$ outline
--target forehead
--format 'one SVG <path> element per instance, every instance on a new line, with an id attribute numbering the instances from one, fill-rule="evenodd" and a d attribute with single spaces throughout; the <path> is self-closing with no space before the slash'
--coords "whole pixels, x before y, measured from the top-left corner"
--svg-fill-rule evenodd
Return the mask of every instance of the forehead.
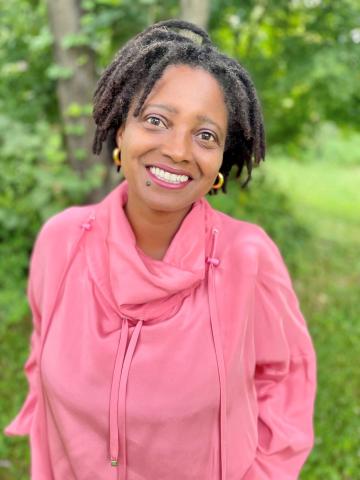
<path id="1" fill-rule="evenodd" d="M 202 68 L 182 65 L 171 65 L 166 68 L 160 78 L 155 84 L 144 102 L 143 109 L 149 104 L 158 103 L 165 103 L 174 108 L 177 112 L 198 115 L 207 115 L 226 125 L 227 121 L 227 110 L 223 90 L 217 79 Z"/>

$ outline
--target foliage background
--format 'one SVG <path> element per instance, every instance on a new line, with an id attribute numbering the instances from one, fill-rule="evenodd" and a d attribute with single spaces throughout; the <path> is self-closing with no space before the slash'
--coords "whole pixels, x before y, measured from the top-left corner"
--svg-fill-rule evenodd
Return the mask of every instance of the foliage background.
<path id="1" fill-rule="evenodd" d="M 360 478 L 360 385 L 358 363 L 360 340 L 359 306 L 360 262 L 358 254 L 360 234 L 360 176 L 359 91 L 360 7 L 356 0 L 324 0 L 258 1 L 216 0 L 211 3 L 211 13 L 208 31 L 221 50 L 239 59 L 250 72 L 255 82 L 264 108 L 269 152 L 266 162 L 254 170 L 252 183 L 243 191 L 232 181 L 228 196 L 218 195 L 210 199 L 215 206 L 235 216 L 261 224 L 279 245 L 291 273 L 316 348 L 318 359 L 318 390 L 315 419 L 316 444 L 301 474 L 301 479 L 354 480 Z M 21 406 L 27 387 L 22 368 L 28 354 L 31 320 L 25 293 L 29 257 L 35 237 L 41 225 L 48 217 L 69 205 L 83 203 L 88 193 L 102 183 L 101 169 L 92 169 L 83 179 L 70 167 L 64 144 L 64 125 L 61 121 L 55 83 L 69 74 L 54 62 L 53 41 L 44 0 L 0 0 L 0 239 L 0 330 L 1 352 L 0 363 L 1 429 L 7 424 Z M 94 52 L 98 75 L 124 42 L 152 22 L 180 15 L 176 0 L 82 0 L 82 32 L 67 39 L 67 48 L 84 44 Z M 27 439 L 0 436 L 0 480 L 28 479 L 29 455 Z"/>

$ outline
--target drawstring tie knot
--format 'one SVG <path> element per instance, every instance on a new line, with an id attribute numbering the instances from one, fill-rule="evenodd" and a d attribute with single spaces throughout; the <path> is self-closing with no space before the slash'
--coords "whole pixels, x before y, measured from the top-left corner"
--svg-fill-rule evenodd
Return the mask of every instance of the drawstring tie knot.
<path id="1" fill-rule="evenodd" d="M 213 264 L 211 265 L 218 266 L 220 264 L 220 260 L 218 258 L 212 257 L 207 257 L 206 262 L 209 264 Z"/>
<path id="2" fill-rule="evenodd" d="M 89 217 L 87 222 L 85 222 L 80 225 L 80 227 L 84 229 L 84 231 L 87 230 L 87 231 L 91 230 L 92 226 L 92 223 L 95 219 L 95 215 L 93 212 Z"/>

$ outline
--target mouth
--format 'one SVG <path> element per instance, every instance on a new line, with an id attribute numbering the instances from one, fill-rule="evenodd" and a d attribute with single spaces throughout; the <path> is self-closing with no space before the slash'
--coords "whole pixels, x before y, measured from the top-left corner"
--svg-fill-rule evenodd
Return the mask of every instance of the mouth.
<path id="1" fill-rule="evenodd" d="M 162 187 L 173 189 L 183 188 L 192 181 L 192 177 L 184 173 L 174 173 L 154 165 L 147 165 L 146 168 L 151 179 L 157 184 Z"/>
<path id="2" fill-rule="evenodd" d="M 157 165 L 146 165 L 146 169 L 150 172 L 152 176 L 156 177 L 157 179 L 170 184 L 176 185 L 189 183 L 192 179 L 189 173 L 181 170 L 174 169 L 170 167 Z"/>

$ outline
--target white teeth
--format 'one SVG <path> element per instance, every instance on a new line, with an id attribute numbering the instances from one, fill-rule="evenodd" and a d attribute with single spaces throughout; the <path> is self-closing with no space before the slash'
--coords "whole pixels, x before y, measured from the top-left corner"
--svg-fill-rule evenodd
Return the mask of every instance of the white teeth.
<path id="1" fill-rule="evenodd" d="M 158 178 L 169 183 L 177 184 L 182 183 L 188 181 L 189 177 L 185 175 L 178 175 L 168 172 L 157 167 L 151 166 L 150 169 L 151 173 L 155 175 Z"/>

